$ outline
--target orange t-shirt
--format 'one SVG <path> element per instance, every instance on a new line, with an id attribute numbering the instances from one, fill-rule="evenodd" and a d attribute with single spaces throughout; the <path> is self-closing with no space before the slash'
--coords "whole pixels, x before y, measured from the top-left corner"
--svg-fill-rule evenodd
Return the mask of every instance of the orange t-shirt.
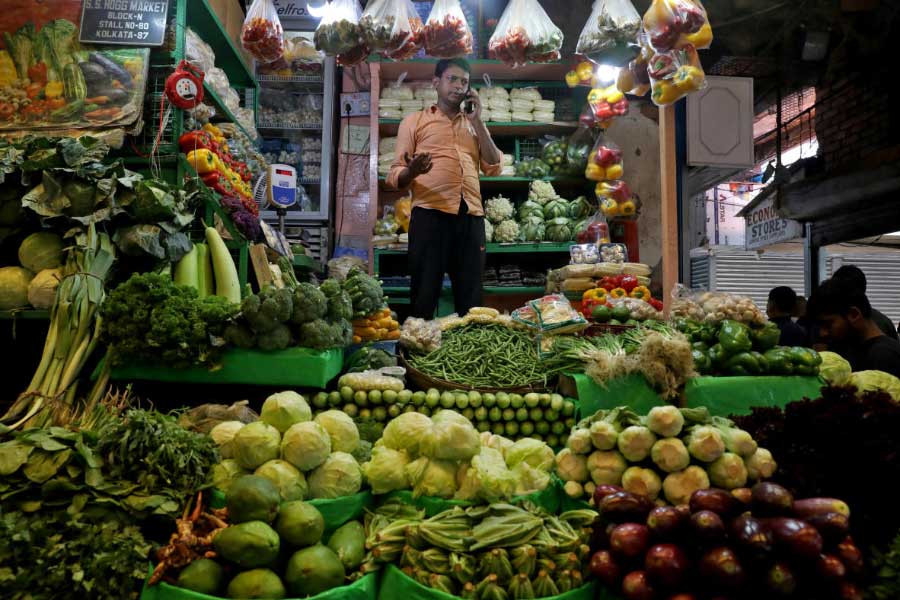
<path id="1" fill-rule="evenodd" d="M 489 164 L 481 159 L 477 138 L 467 118 L 460 112 L 451 120 L 436 104 L 428 108 L 405 118 L 400 124 L 396 143 L 395 158 L 386 180 L 389 188 L 398 189 L 398 177 L 405 167 L 404 152 L 412 157 L 414 153 L 430 153 L 432 161 L 432 170 L 415 178 L 410 185 L 414 207 L 438 210 L 457 215 L 461 196 L 466 201 L 469 215 L 478 216 L 484 215 L 480 191 L 479 169 L 489 176 L 498 176 L 501 171 L 501 163 Z"/>

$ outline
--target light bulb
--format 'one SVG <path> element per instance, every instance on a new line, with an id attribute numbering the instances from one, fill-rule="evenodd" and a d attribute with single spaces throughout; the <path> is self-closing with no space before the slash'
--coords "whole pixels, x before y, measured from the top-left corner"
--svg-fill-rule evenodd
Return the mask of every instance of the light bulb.
<path id="1" fill-rule="evenodd" d="M 597 66 L 595 73 L 596 80 L 602 84 L 608 85 L 616 81 L 620 68 L 609 65 L 602 64 Z"/>

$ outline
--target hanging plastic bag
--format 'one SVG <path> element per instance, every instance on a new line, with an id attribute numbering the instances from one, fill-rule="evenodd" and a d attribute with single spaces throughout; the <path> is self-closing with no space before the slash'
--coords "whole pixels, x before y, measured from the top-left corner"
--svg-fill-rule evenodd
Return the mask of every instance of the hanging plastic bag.
<path id="1" fill-rule="evenodd" d="M 615 117 L 623 116 L 627 114 L 629 109 L 629 104 L 627 98 L 617 87 L 615 83 L 604 87 L 597 87 L 591 90 L 588 95 L 588 102 L 594 113 L 594 117 L 601 128 L 606 128 Z"/>
<path id="2" fill-rule="evenodd" d="M 460 4 L 459 0 L 436 0 L 431 11 L 424 29 L 424 42 L 426 53 L 434 58 L 452 58 L 471 54 L 473 50 L 473 37 Z"/>
<path id="3" fill-rule="evenodd" d="M 600 210 L 607 219 L 633 219 L 637 217 L 641 206 L 640 198 L 630 190 L 629 186 L 623 181 L 599 181 L 595 187 L 595 194 L 599 204 Z"/>
<path id="4" fill-rule="evenodd" d="M 284 41 L 283 30 L 275 7 L 272 0 L 254 0 L 247 14 L 241 30 L 241 40 L 243 48 L 249 52 L 257 61 L 266 64 L 273 62 L 281 58 L 284 52 Z"/>
<path id="5" fill-rule="evenodd" d="M 713 34 L 705 9 L 699 0 L 654 0 L 643 17 L 643 26 L 651 46 L 659 53 L 690 45 L 698 49 L 705 49 L 710 47 L 713 38 Z"/>
<path id="6" fill-rule="evenodd" d="M 616 86 L 620 92 L 637 96 L 644 96 L 650 91 L 650 80 L 648 72 L 648 64 L 654 53 L 646 39 L 646 35 L 642 32 L 639 38 L 639 43 L 641 50 L 640 54 L 626 66 L 620 69 L 617 79 Z"/>
<path id="7" fill-rule="evenodd" d="M 639 49 L 636 46 L 636 40 L 641 28 L 641 17 L 629 0 L 595 0 L 592 11 L 579 37 L 576 52 L 599 63 L 615 66 L 622 66 L 635 57 Z"/>
<path id="8" fill-rule="evenodd" d="M 688 94 L 704 88 L 706 84 L 705 74 L 702 68 L 697 51 L 689 45 L 679 49 L 656 54 L 652 57 L 648 66 L 648 73 L 651 84 L 651 100 L 658 106 L 664 106 L 672 104 Z"/>
<path id="9" fill-rule="evenodd" d="M 576 242 L 579 244 L 589 244 L 598 245 L 610 242 L 610 235 L 608 223 L 606 218 L 602 211 L 598 210 L 591 219 L 585 222 L 583 227 L 578 231 L 576 231 Z"/>
<path id="10" fill-rule="evenodd" d="M 601 134 L 597 139 L 592 149 L 584 172 L 587 179 L 594 181 L 616 180 L 621 178 L 624 173 L 622 152 L 618 146 Z"/>
<path id="11" fill-rule="evenodd" d="M 578 174 L 583 173 L 587 166 L 589 156 L 593 147 L 594 139 L 591 128 L 582 125 L 568 138 L 566 151 L 567 167 L 567 172 L 574 174 Z"/>
<path id="12" fill-rule="evenodd" d="M 423 45 L 423 24 L 410 0 L 372 0 L 368 4 L 360 20 L 360 25 L 363 37 L 371 50 L 384 57 L 399 61 L 403 61 L 413 57 Z"/>
<path id="13" fill-rule="evenodd" d="M 547 62 L 559 60 L 563 37 L 563 33 L 554 24 L 537 0 L 512 0 L 505 9 L 489 42 L 488 48 L 490 57 L 497 59 L 512 67 L 523 65 L 529 62 Z"/>
<path id="14" fill-rule="evenodd" d="M 314 41 L 317 49 L 330 56 L 358 54 L 360 47 L 365 45 L 359 24 L 361 11 L 357 0 L 334 0 L 324 7 L 324 14 L 314 34 Z"/>

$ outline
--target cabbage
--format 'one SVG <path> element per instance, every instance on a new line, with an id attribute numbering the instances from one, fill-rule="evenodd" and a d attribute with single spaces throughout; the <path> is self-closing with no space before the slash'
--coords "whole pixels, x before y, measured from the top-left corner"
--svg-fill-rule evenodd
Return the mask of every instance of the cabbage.
<path id="1" fill-rule="evenodd" d="M 578 220 L 591 217 L 594 213 L 595 209 L 585 196 L 580 196 L 569 203 L 569 217 L 573 220 L 578 221 Z"/>
<path id="2" fill-rule="evenodd" d="M 384 429 L 382 436 L 384 446 L 392 449 L 405 451 L 412 458 L 419 456 L 421 443 L 431 433 L 432 423 L 431 418 L 419 413 L 411 412 L 401 414 L 390 421 Z"/>
<path id="3" fill-rule="evenodd" d="M 488 503 L 493 503 L 510 498 L 515 490 L 516 482 L 515 476 L 508 468 L 501 453 L 493 448 L 483 447 L 478 454 L 472 459 L 471 466 L 466 472 L 459 490 L 454 498 L 462 500 L 471 500 L 480 499 Z"/>
<path id="4" fill-rule="evenodd" d="M 530 467 L 549 472 L 553 466 L 555 457 L 553 450 L 546 443 L 530 438 L 523 438 L 514 443 L 505 453 L 505 458 L 507 466 L 512 469 L 522 462 L 527 463 Z"/>
<path id="5" fill-rule="evenodd" d="M 819 370 L 820 375 L 824 378 L 829 385 L 835 386 L 846 385 L 850 379 L 852 370 L 850 363 L 842 357 L 836 353 L 827 351 L 818 353 L 822 360 Z"/>
<path id="6" fill-rule="evenodd" d="M 281 454 L 283 459 L 302 471 L 310 471 L 323 463 L 331 453 L 331 440 L 326 430 L 316 422 L 301 422 L 290 427 L 284 434 L 281 444 Z"/>
<path id="7" fill-rule="evenodd" d="M 57 235 L 50 232 L 38 232 L 30 235 L 23 240 L 18 250 L 18 257 L 21 265 L 32 272 L 37 272 L 47 269 L 54 269 L 63 265 L 63 240 Z"/>
<path id="8" fill-rule="evenodd" d="M 0 269 L 0 310 L 10 310 L 24 307 L 28 305 L 28 290 L 29 284 L 32 278 L 32 273 L 25 269 L 18 267 L 4 267 Z"/>
<path id="9" fill-rule="evenodd" d="M 883 391 L 891 396 L 895 402 L 900 402 L 900 379 L 886 372 L 874 370 L 865 370 L 867 371 L 853 372 L 849 379 L 849 384 L 855 386 L 860 393 L 871 391 Z"/>
<path id="10" fill-rule="evenodd" d="M 243 469 L 234 459 L 227 459 L 213 466 L 211 478 L 213 486 L 223 492 L 227 495 L 230 485 L 237 479 L 245 475 L 249 475 L 250 471 Z"/>
<path id="11" fill-rule="evenodd" d="M 449 499 L 453 497 L 456 491 L 456 468 L 454 463 L 448 461 L 432 460 L 422 457 L 407 464 L 404 470 L 409 486 L 413 491 L 413 497 L 426 496 L 437 497 Z"/>
<path id="12" fill-rule="evenodd" d="M 524 241 L 543 241 L 545 234 L 545 227 L 543 218 L 537 215 L 526 217 L 520 224 L 520 238 Z"/>
<path id="13" fill-rule="evenodd" d="M 569 215 L 569 206 L 565 200 L 560 199 L 556 199 L 549 202 L 543 206 L 543 215 L 545 220 L 551 220 L 559 218 L 567 218 Z"/>
<path id="14" fill-rule="evenodd" d="M 27 294 L 28 301 L 31 306 L 37 309 L 47 310 L 51 308 L 56 298 L 56 292 L 62 276 L 62 270 L 58 268 L 41 270 L 29 283 Z"/>
<path id="15" fill-rule="evenodd" d="M 508 449 L 512 447 L 514 443 L 510 440 L 500 435 L 492 434 L 489 430 L 480 434 L 481 445 L 493 448 L 501 452 L 505 456 Z"/>
<path id="16" fill-rule="evenodd" d="M 375 494 L 384 494 L 396 490 L 407 489 L 407 481 L 404 470 L 406 466 L 410 461 L 405 452 L 395 450 L 382 446 L 373 448 L 370 461 L 362 465 L 363 475 Z"/>
<path id="17" fill-rule="evenodd" d="M 425 436 L 420 448 L 420 452 L 427 457 L 440 460 L 467 461 L 477 454 L 481 445 L 479 433 L 468 419 L 453 410 L 441 410 L 432 417 L 432 426 L 429 435 Z"/>
<path id="18" fill-rule="evenodd" d="M 279 445 L 281 437 L 277 429 L 261 421 L 257 421 L 246 425 L 237 432 L 232 441 L 234 453 L 234 457 L 243 468 L 252 470 L 271 460 L 278 458 L 279 454 Z"/>
<path id="19" fill-rule="evenodd" d="M 563 217 L 555 218 L 545 223 L 545 240 L 553 242 L 565 242 L 570 240 L 574 237 L 571 220 Z"/>
<path id="20" fill-rule="evenodd" d="M 302 395 L 292 391 L 284 391 L 269 396 L 265 401 L 262 407 L 260 417 L 263 421 L 271 425 L 283 433 L 293 425 L 300 422 L 310 421 L 312 417 L 311 409 Z"/>
<path id="21" fill-rule="evenodd" d="M 214 427 L 209 434 L 218 447 L 220 457 L 227 459 L 234 457 L 234 438 L 238 432 L 246 425 L 240 421 L 224 421 Z"/>
<path id="22" fill-rule="evenodd" d="M 359 465 L 350 454 L 343 452 L 334 452 L 325 461 L 310 474 L 308 480 L 310 498 L 316 499 L 320 498 L 331 499 L 355 494 L 359 492 L 362 486 L 362 473 Z"/>
<path id="23" fill-rule="evenodd" d="M 516 496 L 531 494 L 546 489 L 550 482 L 550 475 L 547 471 L 535 468 L 531 466 L 526 462 L 521 462 L 511 469 L 516 482 L 513 494 Z"/>
<path id="24" fill-rule="evenodd" d="M 276 459 L 267 462 L 257 469 L 253 474 L 269 480 L 278 488 L 282 501 L 303 500 L 308 493 L 308 487 L 305 475 L 285 460 Z"/>
<path id="25" fill-rule="evenodd" d="M 532 217 L 537 217 L 543 223 L 544 217 L 543 208 L 541 204 L 533 200 L 529 199 L 524 202 L 519 206 L 518 215 L 520 221 L 525 221 Z"/>
<path id="26" fill-rule="evenodd" d="M 315 422 L 322 426 L 328 433 L 331 439 L 332 451 L 351 453 L 356 450 L 360 440 L 358 429 L 352 418 L 345 413 L 339 410 L 329 410 L 320 414 L 315 418 Z"/>

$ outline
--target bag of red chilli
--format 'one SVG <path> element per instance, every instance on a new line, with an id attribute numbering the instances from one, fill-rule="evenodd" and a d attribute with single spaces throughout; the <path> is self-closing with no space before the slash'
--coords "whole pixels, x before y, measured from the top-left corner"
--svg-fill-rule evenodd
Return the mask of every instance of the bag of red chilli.
<path id="1" fill-rule="evenodd" d="M 424 41 L 426 53 L 434 58 L 453 58 L 471 54 L 473 50 L 473 37 L 460 4 L 459 0 L 436 0 L 430 14 L 424 29 Z"/>
<path id="2" fill-rule="evenodd" d="M 548 62 L 559 60 L 563 37 L 561 30 L 555 26 L 537 0 L 512 0 L 507 6 L 500 18 L 496 29 L 489 42 L 489 50 L 490 56 L 514 67 L 530 62 Z"/>
<path id="3" fill-rule="evenodd" d="M 384 57 L 399 61 L 410 59 L 421 49 L 423 42 L 423 24 L 410 0 L 371 0 L 360 18 L 360 27 L 365 41 L 370 50 Z"/>
<path id="4" fill-rule="evenodd" d="M 241 41 L 243 48 L 249 52 L 257 61 L 267 64 L 282 58 L 284 51 L 284 43 L 283 30 L 273 0 L 254 0 L 247 14 L 241 30 Z"/>

